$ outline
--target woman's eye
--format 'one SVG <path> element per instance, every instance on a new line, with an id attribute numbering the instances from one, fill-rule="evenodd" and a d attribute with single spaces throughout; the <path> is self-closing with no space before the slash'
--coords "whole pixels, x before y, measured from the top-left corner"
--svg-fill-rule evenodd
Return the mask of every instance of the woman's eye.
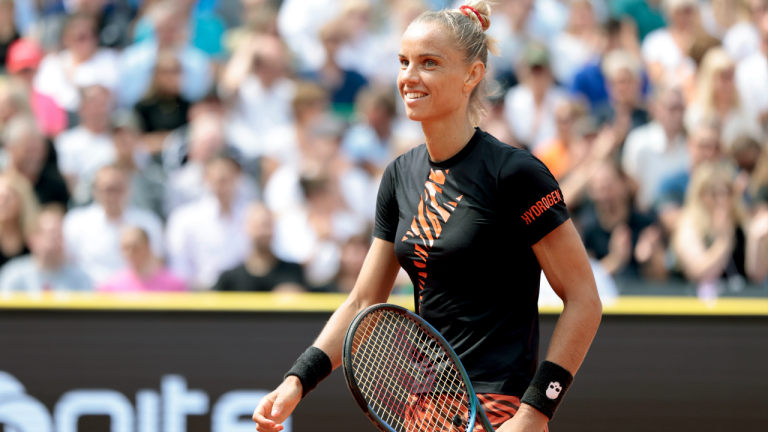
<path id="1" fill-rule="evenodd" d="M 406 67 L 408 66 L 408 61 L 406 60 L 401 60 L 400 62 L 401 66 Z"/>
<path id="2" fill-rule="evenodd" d="M 428 60 L 425 62 L 426 66 L 431 67 L 436 66 L 436 62 L 432 60 Z"/>

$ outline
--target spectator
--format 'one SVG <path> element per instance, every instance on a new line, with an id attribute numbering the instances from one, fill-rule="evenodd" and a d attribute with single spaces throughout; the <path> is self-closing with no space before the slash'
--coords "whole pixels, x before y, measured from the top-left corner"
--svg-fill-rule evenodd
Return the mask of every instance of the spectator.
<path id="1" fill-rule="evenodd" d="M 281 4 L 278 16 L 278 30 L 289 46 L 292 52 L 296 53 L 300 71 L 304 72 L 317 70 L 323 66 L 328 60 L 322 44 L 318 36 L 322 27 L 337 17 L 341 7 L 341 0 L 284 0 Z"/>
<path id="2" fill-rule="evenodd" d="M 92 86 L 101 86 L 112 92 L 118 87 L 118 81 L 117 56 L 111 49 L 98 48 L 96 20 L 90 15 L 84 14 L 75 14 L 68 19 L 63 31 L 62 40 L 65 50 L 49 54 L 43 59 L 34 82 L 35 88 L 38 92 L 52 97 L 60 107 L 73 114 L 80 108 L 81 96 L 79 89 Z"/>
<path id="3" fill-rule="evenodd" d="M 82 101 L 79 111 L 80 125 L 61 134 L 55 139 L 55 146 L 58 157 L 59 169 L 66 179 L 74 202 L 80 205 L 88 203 L 91 199 L 91 186 L 95 173 L 102 167 L 113 162 L 115 158 L 115 151 L 112 140 L 112 132 L 110 127 L 111 97 L 109 90 L 99 86 L 91 86 L 82 90 L 81 95 Z"/>
<path id="4" fill-rule="evenodd" d="M 145 134 L 144 139 L 147 148 L 153 153 L 159 152 L 162 148 L 164 140 L 169 132 L 183 126 L 187 123 L 190 104 L 180 93 L 181 73 L 181 66 L 173 51 L 166 49 L 158 52 L 152 83 L 146 95 L 134 108 L 141 119 Z"/>
<path id="5" fill-rule="evenodd" d="M 696 99 L 687 107 L 685 119 L 686 128 L 691 130 L 705 118 L 715 118 L 721 125 L 721 141 L 727 150 L 736 138 L 745 134 L 751 135 L 758 139 L 762 138 L 762 132 L 756 120 L 748 115 L 740 101 L 734 82 L 735 65 L 726 52 L 720 48 L 713 48 L 704 57 L 698 76 L 698 84 Z"/>
<path id="6" fill-rule="evenodd" d="M 162 241 L 162 223 L 158 217 L 146 210 L 134 208 L 128 205 L 130 175 L 126 170 L 116 165 L 108 165 L 99 169 L 95 177 L 93 187 L 94 203 L 86 207 L 70 210 L 64 221 L 64 236 L 68 254 L 75 264 L 81 267 L 97 286 L 114 276 L 118 272 L 125 268 L 125 262 L 120 251 L 120 232 L 126 226 L 139 226 L 148 233 L 153 253 L 157 256 L 163 256 Z"/>
<path id="7" fill-rule="evenodd" d="M 277 29 L 277 21 L 278 11 L 277 7 L 272 0 L 241 0 L 240 5 L 242 10 L 239 16 L 240 26 L 228 29 L 224 36 L 224 44 L 230 55 L 231 54 L 245 48 L 243 45 L 249 46 L 255 37 L 262 36 L 266 36 L 279 37 L 280 35 Z"/>
<path id="8" fill-rule="evenodd" d="M 291 111 L 291 103 L 296 93 L 296 85 L 289 77 L 289 59 L 284 43 L 276 37 L 260 35 L 249 38 L 247 42 L 242 43 L 231 59 L 226 68 L 219 87 L 222 97 L 234 101 L 234 107 L 231 114 L 230 126 L 236 128 L 234 144 L 247 158 L 260 157 L 269 145 L 267 138 L 272 131 L 278 128 L 289 127 L 293 121 L 293 115 Z"/>
<path id="9" fill-rule="evenodd" d="M 144 147 L 141 138 L 141 121 L 133 111 L 127 110 L 119 110 L 112 115 L 113 141 L 116 156 L 115 163 L 123 168 L 131 174 L 131 192 L 129 202 L 131 206 L 151 211 L 160 218 L 164 218 L 164 200 L 166 176 L 160 164 L 154 160 Z"/>
<path id="10" fill-rule="evenodd" d="M 552 55 L 552 71 L 555 78 L 561 85 L 568 87 L 572 85 L 576 74 L 599 54 L 598 48 L 600 41 L 600 29 L 596 19 L 592 4 L 589 0 L 569 0 L 570 12 L 568 26 L 564 31 L 554 36 L 550 47 Z"/>
<path id="11" fill-rule="evenodd" d="M 371 243 L 371 235 L 368 233 L 363 233 L 349 238 L 341 247 L 341 252 L 339 262 L 339 271 L 331 282 L 324 286 L 316 288 L 313 291 L 322 292 L 333 292 L 350 293 L 353 289 L 360 273 Z"/>
<path id="12" fill-rule="evenodd" d="M 211 8 L 205 8 L 199 7 L 201 2 L 194 0 L 174 0 L 180 16 L 187 20 L 185 31 L 190 34 L 190 45 L 212 57 L 217 57 L 223 55 L 222 38 L 226 29 L 226 25 L 221 17 Z M 152 41 L 157 37 L 150 20 L 143 16 L 137 20 L 134 32 L 134 42 Z"/>
<path id="13" fill-rule="evenodd" d="M 569 173 L 573 165 L 583 158 L 587 150 L 585 145 L 579 145 L 584 143 L 583 139 L 594 139 L 597 133 L 597 126 L 592 118 L 584 117 L 584 108 L 575 102 L 564 100 L 558 104 L 555 110 L 555 114 L 557 133 L 554 139 L 540 146 L 533 153 L 545 164 L 556 179 L 561 180 Z"/>
<path id="14" fill-rule="evenodd" d="M 126 226 L 122 231 L 120 238 L 120 248 L 128 267 L 96 288 L 102 292 L 133 292 L 156 291 L 185 291 L 186 287 L 183 281 L 168 270 L 157 257 L 153 255 L 147 233 L 143 228 L 135 226 Z"/>
<path id="15" fill-rule="evenodd" d="M 313 177 L 306 175 L 300 180 L 307 204 L 304 208 L 296 208 L 281 215 L 276 224 L 274 252 L 277 257 L 286 261 L 297 262 L 303 265 L 306 278 L 311 287 L 318 287 L 328 284 L 336 275 L 340 268 L 341 246 L 354 235 L 361 234 L 366 228 L 365 220 L 345 209 L 340 194 L 338 183 L 327 177 L 320 175 Z"/>
<path id="16" fill-rule="evenodd" d="M 743 0 L 741 4 L 743 11 L 743 19 L 739 22 L 732 25 L 722 39 L 723 43 L 723 47 L 729 55 L 734 61 L 739 62 L 760 50 L 760 34 L 758 30 L 759 24 L 762 16 L 768 13 L 768 0 Z"/>
<path id="17" fill-rule="evenodd" d="M 628 19 L 635 22 L 639 39 L 643 40 L 651 33 L 656 30 L 666 26 L 666 20 L 662 8 L 662 4 L 665 0 L 632 0 L 618 1 L 614 0 L 610 2 L 612 6 L 617 7 L 614 11 L 614 15 L 624 20 Z"/>
<path id="18" fill-rule="evenodd" d="M 603 59 L 614 50 L 622 50 L 639 57 L 639 43 L 636 38 L 635 29 L 629 21 L 621 22 L 611 19 L 601 26 L 600 39 L 598 45 L 600 52 L 600 56 L 593 59 L 576 73 L 571 88 L 572 93 L 587 99 L 592 110 L 596 110 L 608 102 L 608 92 L 606 80 L 603 71 Z M 645 85 L 645 77 L 643 73 L 643 80 Z"/>
<path id="19" fill-rule="evenodd" d="M 123 48 L 129 41 L 129 34 L 132 29 L 132 20 L 135 15 L 137 2 L 132 1 L 108 0 L 47 0 L 43 1 L 17 0 L 17 4 L 31 3 L 33 7 L 40 7 L 43 17 L 37 23 L 35 31 L 39 32 L 43 43 L 47 50 L 56 49 L 61 30 L 68 17 L 75 14 L 80 14 L 92 16 L 97 24 L 97 36 L 99 44 L 106 47 Z"/>
<path id="20" fill-rule="evenodd" d="M 617 50 L 606 55 L 602 63 L 604 75 L 607 79 L 609 98 L 608 102 L 597 108 L 594 112 L 599 124 L 607 124 L 613 128 L 617 138 L 622 144 L 629 132 L 648 123 L 650 119 L 649 113 L 644 109 L 641 97 L 642 71 L 639 61 L 627 51 Z"/>
<path id="21" fill-rule="evenodd" d="M 555 85 L 550 68 L 549 54 L 544 46 L 536 44 L 531 44 L 526 47 L 524 55 L 524 65 L 521 69 L 521 83 L 508 91 L 505 100 L 506 117 L 515 138 L 518 143 L 532 150 L 554 138 L 556 131 L 554 112 L 559 102 L 567 98 L 567 93 Z"/>
<path id="22" fill-rule="evenodd" d="M 329 118 L 317 123 L 309 132 L 308 146 L 302 150 L 301 159 L 296 163 L 283 165 L 273 173 L 264 189 L 265 202 L 271 211 L 281 215 L 286 211 L 304 206 L 306 202 L 306 196 L 301 186 L 301 179 L 303 175 L 328 177 L 338 191 L 345 207 L 362 217 L 372 220 L 375 212 L 375 195 L 369 174 L 348 161 L 341 152 L 341 142 L 343 134 L 343 126 L 339 121 Z"/>
<path id="23" fill-rule="evenodd" d="M 27 246 L 28 235 L 37 220 L 38 210 L 38 204 L 35 198 L 31 187 L 26 180 L 18 176 L 7 173 L 0 175 L 0 267 L 4 266 L 8 261 L 16 257 L 29 254 Z"/>
<path id="24" fill-rule="evenodd" d="M 208 290 L 215 284 L 222 272 L 241 263 L 248 253 L 249 245 L 243 231 L 245 212 L 248 203 L 237 199 L 237 187 L 241 172 L 240 165 L 232 158 L 224 154 L 218 154 L 205 163 L 205 181 L 211 192 L 186 205 L 180 207 L 171 213 L 167 226 L 167 237 L 170 265 L 172 270 L 184 279 L 189 287 L 194 290 Z"/>
<path id="25" fill-rule="evenodd" d="M 40 63 L 45 55 L 35 42 L 29 39 L 19 39 L 9 47 L 7 58 L 7 69 L 14 87 L 22 92 L 29 102 L 30 108 L 36 119 L 41 132 L 48 137 L 54 137 L 67 128 L 69 120 L 66 112 L 56 102 L 52 97 L 39 92 L 34 88 L 33 84 Z"/>
<path id="26" fill-rule="evenodd" d="M 10 45 L 15 41 L 20 38 L 20 35 L 16 28 L 14 18 L 14 0 L 0 0 L 0 74 L 4 71 L 7 64 L 7 56 Z"/>
<path id="27" fill-rule="evenodd" d="M 730 28 L 736 24 L 739 18 L 742 0 L 711 0 L 700 5 L 700 17 L 703 30 L 710 36 L 719 40 L 723 40 Z"/>
<path id="28" fill-rule="evenodd" d="M 663 179 L 688 167 L 689 159 L 686 147 L 683 120 L 685 108 L 683 97 L 679 89 L 675 88 L 661 88 L 656 90 L 651 106 L 654 121 L 638 128 L 628 134 L 622 154 L 622 166 L 625 171 L 638 185 L 637 203 L 641 209 L 649 209 L 657 198 L 660 184 Z"/>
<path id="29" fill-rule="evenodd" d="M 684 203 L 685 194 L 689 184 L 691 175 L 699 166 L 705 163 L 715 163 L 722 158 L 719 124 L 715 120 L 701 122 L 692 129 L 687 141 L 688 151 L 690 159 L 690 165 L 685 169 L 668 176 L 661 181 L 657 200 L 655 206 L 661 222 L 667 233 L 672 232 L 677 224 L 680 213 Z"/>
<path id="30" fill-rule="evenodd" d="M 509 0 L 500 4 L 498 8 L 494 8 L 494 13 L 491 18 L 493 24 L 488 30 L 488 34 L 496 38 L 499 42 L 500 56 L 488 56 L 488 61 L 491 69 L 497 79 L 508 82 L 508 87 L 516 85 L 518 81 L 513 67 L 522 63 L 525 48 L 533 39 L 529 28 L 534 4 L 534 0 Z"/>
<path id="31" fill-rule="evenodd" d="M 119 101 L 122 107 L 133 107 L 146 95 L 151 86 L 159 52 L 166 50 L 174 52 L 181 66 L 180 93 L 185 100 L 192 102 L 200 100 L 209 93 L 213 82 L 213 72 L 207 54 L 188 44 L 184 32 L 185 11 L 182 5 L 170 0 L 164 0 L 151 6 L 146 13 L 154 26 L 155 38 L 136 43 L 126 48 L 122 53 L 120 60 L 120 82 Z"/>
<path id="32" fill-rule="evenodd" d="M 245 220 L 245 230 L 250 242 L 250 252 L 243 263 L 232 269 L 225 271 L 220 277 L 213 290 L 220 291 L 273 291 L 282 292 L 305 291 L 305 284 L 301 265 L 280 260 L 273 254 L 272 247 L 274 228 L 274 221 L 270 211 L 263 204 L 255 203 L 249 206 Z"/>
<path id="33" fill-rule="evenodd" d="M 764 131 L 768 131 L 768 1 L 766 1 L 758 23 L 758 27 L 760 38 L 760 49 L 738 63 L 735 75 L 736 84 L 740 97 L 748 116 L 757 120 L 762 127 Z"/>
<path id="34" fill-rule="evenodd" d="M 220 153 L 227 153 L 233 156 L 235 152 L 226 146 L 222 120 L 218 115 L 211 113 L 205 113 L 194 118 L 190 124 L 188 151 L 185 164 L 178 169 L 170 172 L 165 189 L 165 206 L 166 214 L 185 204 L 195 201 L 206 193 L 205 170 L 206 163 Z M 244 172 L 238 170 L 237 188 L 236 198 L 239 203 L 244 203 L 256 198 L 257 192 L 254 180 Z"/>
<path id="35" fill-rule="evenodd" d="M 0 272 L 0 293 L 17 292 L 35 293 L 45 291 L 90 291 L 92 287 L 91 281 L 81 269 L 66 260 L 62 228 L 64 213 L 64 207 L 54 204 L 42 208 L 37 222 L 30 233 L 28 242 L 32 255 L 12 259 Z"/>
<path id="36" fill-rule="evenodd" d="M 670 18 L 668 27 L 658 29 L 648 34 L 642 43 L 642 56 L 647 68 L 651 82 L 655 84 L 680 85 L 686 82 L 695 72 L 695 63 L 687 54 L 694 43 L 700 31 L 696 14 L 698 4 L 697 0 L 663 0 L 665 14 Z"/>
<path id="37" fill-rule="evenodd" d="M 279 166 L 299 163 L 301 153 L 307 151 L 311 145 L 311 131 L 323 120 L 328 107 L 329 95 L 324 89 L 315 83 L 307 82 L 299 82 L 291 106 L 294 123 L 283 127 L 277 127 L 269 134 L 265 140 L 266 145 L 263 151 L 262 166 L 262 182 L 266 184 L 271 175 Z M 272 212 L 279 211 L 270 205 Z"/>
<path id="38" fill-rule="evenodd" d="M 739 192 L 747 192 L 752 177 L 755 171 L 763 149 L 760 143 L 747 135 L 742 135 L 734 140 L 728 152 L 731 159 L 735 164 L 738 170 L 737 177 L 735 181 Z M 748 193 L 744 195 L 746 203 L 750 205 L 755 204 Z"/>
<path id="39" fill-rule="evenodd" d="M 361 91 L 356 104 L 357 116 L 359 121 L 346 132 L 342 145 L 343 152 L 350 160 L 362 166 L 372 175 L 377 175 L 383 172 L 389 162 L 393 159 L 391 142 L 397 114 L 397 107 L 394 90 L 391 86 Z"/>
<path id="40" fill-rule="evenodd" d="M 353 111 L 353 105 L 358 92 L 368 85 L 367 79 L 353 70 L 345 70 L 336 62 L 336 56 L 341 45 L 349 39 L 348 29 L 342 21 L 332 21 L 324 26 L 320 32 L 320 38 L 326 53 L 326 62 L 322 67 L 313 72 L 305 74 L 306 78 L 317 82 L 329 92 L 332 105 L 335 112 L 343 116 L 349 116 Z"/>
<path id="41" fill-rule="evenodd" d="M 614 163 L 604 163 L 594 173 L 589 183 L 588 194 L 593 206 L 593 210 L 583 217 L 581 231 L 585 247 L 590 254 L 597 259 L 610 274 L 618 278 L 635 278 L 643 277 L 655 280 L 664 280 L 667 275 L 664 259 L 666 249 L 662 241 L 661 230 L 657 227 L 653 216 L 639 212 L 633 207 L 630 189 L 629 179 Z"/>
<path id="42" fill-rule="evenodd" d="M 67 185 L 55 166 L 46 165 L 49 150 L 48 145 L 40 134 L 33 119 L 22 115 L 17 115 L 4 127 L 2 141 L 9 157 L 7 169 L 13 173 L 22 176 L 33 186 L 36 197 L 40 204 L 46 204 L 56 202 L 62 205 L 67 205 L 69 198 Z"/>
<path id="43" fill-rule="evenodd" d="M 749 222 L 745 214 L 740 196 L 735 193 L 732 170 L 725 164 L 706 163 L 699 166 L 692 175 L 681 216 L 672 240 L 672 248 L 677 257 L 681 269 L 688 279 L 697 283 L 700 295 L 709 296 L 716 293 L 719 289 L 717 282 L 722 281 L 731 290 L 742 290 L 747 275 L 745 265 L 747 248 L 748 243 L 754 240 L 746 237 Z"/>

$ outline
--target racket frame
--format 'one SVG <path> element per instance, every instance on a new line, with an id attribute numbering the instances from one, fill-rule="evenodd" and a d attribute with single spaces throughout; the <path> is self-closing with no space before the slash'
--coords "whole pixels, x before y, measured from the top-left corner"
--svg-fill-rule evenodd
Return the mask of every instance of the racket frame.
<path id="1" fill-rule="evenodd" d="M 466 432 L 472 432 L 478 417 L 487 432 L 493 432 L 494 430 L 490 423 L 477 398 L 468 376 L 458 356 L 447 341 L 434 327 L 421 317 L 403 307 L 385 303 L 381 303 L 367 307 L 357 314 L 351 323 L 347 331 L 343 342 L 342 361 L 345 379 L 352 395 L 362 410 L 377 427 L 383 432 L 397 432 L 381 419 L 369 405 L 358 386 L 351 366 L 352 356 L 352 348 L 357 328 L 367 315 L 379 310 L 392 310 L 406 316 L 417 324 L 423 330 L 434 338 L 453 362 L 459 373 L 469 394 L 469 411 Z"/>

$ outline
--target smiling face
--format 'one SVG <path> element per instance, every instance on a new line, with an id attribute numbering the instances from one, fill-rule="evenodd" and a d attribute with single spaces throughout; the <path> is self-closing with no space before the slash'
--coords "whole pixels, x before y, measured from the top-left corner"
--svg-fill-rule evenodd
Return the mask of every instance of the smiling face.
<path id="1" fill-rule="evenodd" d="M 449 118 L 457 113 L 466 113 L 471 92 L 484 76 L 484 66 L 480 60 L 467 66 L 463 53 L 455 49 L 455 43 L 449 30 L 436 23 L 414 23 L 407 30 L 402 39 L 399 57 L 401 66 L 398 78 L 398 88 L 405 103 L 406 113 L 411 120 L 423 122 Z"/>

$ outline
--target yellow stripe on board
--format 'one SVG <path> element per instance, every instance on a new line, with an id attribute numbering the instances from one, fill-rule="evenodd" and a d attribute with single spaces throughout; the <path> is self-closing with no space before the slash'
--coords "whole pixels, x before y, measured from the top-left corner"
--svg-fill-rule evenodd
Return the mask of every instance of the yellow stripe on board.
<path id="1" fill-rule="evenodd" d="M 212 311 L 317 312 L 332 312 L 346 299 L 346 294 L 328 294 L 230 293 L 207 292 L 203 293 L 147 293 L 125 294 L 83 293 L 44 293 L 36 295 L 18 294 L 0 294 L 0 309 L 83 310 Z M 693 297 L 662 297 L 624 296 L 613 303 L 604 305 L 604 315 L 729 315 L 768 316 L 768 298 L 726 298 L 705 302 Z M 409 295 L 397 295 L 390 298 L 388 302 L 413 309 L 413 297 Z M 561 305 L 540 305 L 540 314 L 558 314 L 563 309 Z"/>

